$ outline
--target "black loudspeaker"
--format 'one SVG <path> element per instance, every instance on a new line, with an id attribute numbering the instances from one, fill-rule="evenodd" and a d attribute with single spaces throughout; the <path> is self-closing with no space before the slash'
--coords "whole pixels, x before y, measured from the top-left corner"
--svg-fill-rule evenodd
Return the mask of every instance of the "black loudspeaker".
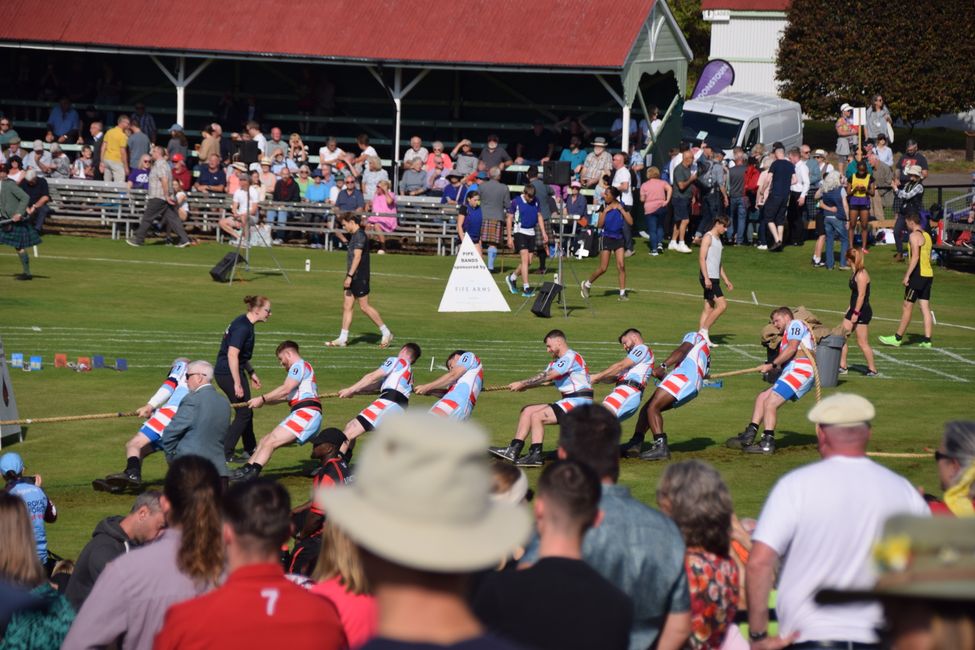
<path id="1" fill-rule="evenodd" d="M 249 165 L 260 160 L 260 151 L 257 141 L 239 141 L 235 143 L 236 155 L 236 161 Z"/>
<path id="2" fill-rule="evenodd" d="M 555 185 L 564 186 L 570 184 L 571 174 L 570 162 L 566 161 L 548 161 L 543 164 L 543 182 L 548 185 Z"/>
<path id="3" fill-rule="evenodd" d="M 552 303 L 557 299 L 563 289 L 562 285 L 552 282 L 544 282 L 541 288 L 538 292 L 534 303 L 531 310 L 537 317 L 549 318 Z"/>
<path id="4" fill-rule="evenodd" d="M 229 282 L 231 272 L 236 262 L 238 264 L 244 263 L 244 258 L 234 251 L 225 255 L 209 272 L 213 280 L 219 282 Z"/>

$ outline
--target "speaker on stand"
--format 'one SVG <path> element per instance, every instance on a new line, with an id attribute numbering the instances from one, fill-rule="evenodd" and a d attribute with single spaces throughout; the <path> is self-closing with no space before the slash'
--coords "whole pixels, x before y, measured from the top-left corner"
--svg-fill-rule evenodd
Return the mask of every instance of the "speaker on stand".
<path id="1" fill-rule="evenodd" d="M 548 185 L 555 185 L 564 186 L 569 185 L 571 178 L 571 170 L 569 161 L 548 161 L 543 164 L 542 182 Z"/>

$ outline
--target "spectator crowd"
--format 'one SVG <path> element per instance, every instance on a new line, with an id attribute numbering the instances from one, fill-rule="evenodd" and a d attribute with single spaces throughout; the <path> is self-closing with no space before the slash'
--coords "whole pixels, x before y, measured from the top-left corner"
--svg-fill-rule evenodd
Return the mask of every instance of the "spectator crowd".
<path id="1" fill-rule="evenodd" d="M 737 517 L 731 492 L 716 468 L 695 459 L 670 463 L 659 480 L 656 509 L 636 500 L 620 477 L 620 425 L 603 406 L 580 406 L 561 421 L 556 458 L 540 472 L 534 492 L 520 467 L 486 462 L 484 434 L 475 425 L 409 412 L 384 421 L 354 466 L 340 431 L 326 428 L 312 442 L 316 467 L 311 501 L 293 508 L 288 491 L 274 480 L 259 478 L 228 483 L 207 452 L 185 449 L 172 456 L 162 489 L 139 493 L 127 514 L 103 518 L 75 562 L 60 558 L 47 546 L 46 527 L 57 522 L 57 510 L 17 452 L 0 455 L 4 484 L 0 502 L 0 648 L 193 648 L 285 645 L 290 648 L 624 649 L 971 648 L 975 640 L 975 422 L 948 422 L 933 459 L 945 497 L 926 496 L 903 478 L 867 457 L 875 407 L 859 395 L 838 393 L 821 400 L 808 414 L 822 458 L 779 477 L 756 520 Z M 211 379 L 196 361 L 197 386 Z M 775 620 L 770 617 L 770 597 L 775 590 Z"/>

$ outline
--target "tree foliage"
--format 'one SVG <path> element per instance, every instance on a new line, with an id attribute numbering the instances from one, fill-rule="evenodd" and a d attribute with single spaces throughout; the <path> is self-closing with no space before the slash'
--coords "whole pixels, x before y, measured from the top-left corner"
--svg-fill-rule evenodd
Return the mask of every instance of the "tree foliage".
<path id="1" fill-rule="evenodd" d="M 687 86 L 687 94 L 691 93 L 702 70 L 709 59 L 710 53 L 710 23 L 704 20 L 701 7 L 701 0 L 669 0 L 668 5 L 695 58 L 689 63 Z"/>
<path id="2" fill-rule="evenodd" d="M 854 106 L 867 106 L 872 95 L 882 93 L 893 116 L 912 124 L 945 113 L 962 111 L 975 107 L 975 7 L 972 0 L 939 0 L 935 3 L 901 0 L 859 0 L 838 5 L 820 0 L 792 0 L 778 54 L 777 71 L 782 96 L 800 103 L 806 113 L 816 117 L 837 117 L 840 104 L 847 102 Z"/>

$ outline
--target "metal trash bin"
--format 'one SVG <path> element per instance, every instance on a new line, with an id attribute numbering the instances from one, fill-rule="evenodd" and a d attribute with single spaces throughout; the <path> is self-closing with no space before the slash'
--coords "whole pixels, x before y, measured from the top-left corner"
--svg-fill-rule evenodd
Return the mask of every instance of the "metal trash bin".
<path id="1" fill-rule="evenodd" d="M 828 335 L 819 342 L 816 349 L 816 359 L 822 387 L 835 387 L 838 382 L 840 358 L 842 349 L 846 341 L 845 337 L 837 335 Z"/>

